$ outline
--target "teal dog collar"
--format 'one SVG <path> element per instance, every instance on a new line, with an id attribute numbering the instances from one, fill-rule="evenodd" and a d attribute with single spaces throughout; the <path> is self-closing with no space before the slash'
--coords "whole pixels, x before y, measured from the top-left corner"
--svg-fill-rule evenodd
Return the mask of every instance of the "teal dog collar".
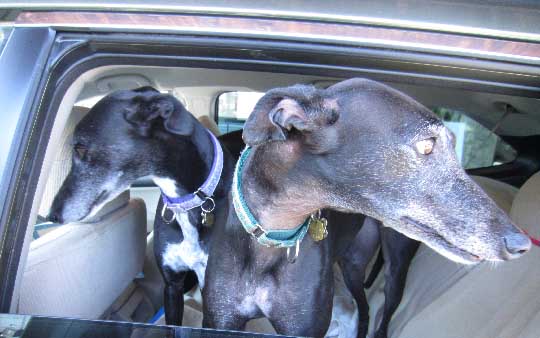
<path id="1" fill-rule="evenodd" d="M 251 147 L 246 147 L 240 156 L 235 169 L 233 180 L 232 193 L 233 203 L 236 213 L 246 232 L 250 234 L 261 244 L 268 247 L 283 248 L 288 248 L 296 246 L 296 254 L 297 256 L 299 244 L 307 233 L 310 223 L 309 216 L 304 223 L 293 229 L 285 230 L 265 230 L 257 221 L 249 209 L 242 195 L 242 187 L 241 176 L 246 161 L 251 151 Z"/>

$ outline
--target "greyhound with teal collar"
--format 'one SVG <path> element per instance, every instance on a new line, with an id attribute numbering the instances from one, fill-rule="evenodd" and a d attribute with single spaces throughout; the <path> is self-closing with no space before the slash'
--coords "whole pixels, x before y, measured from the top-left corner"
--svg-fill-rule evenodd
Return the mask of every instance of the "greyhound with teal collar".
<path id="1" fill-rule="evenodd" d="M 307 86 L 296 86 L 271 90 L 260 99 L 245 125 L 243 137 L 249 148 L 243 152 L 236 168 L 235 181 L 226 217 L 216 223 L 210 249 L 204 291 L 204 326 L 223 329 L 242 329 L 249 319 L 266 316 L 279 334 L 322 337 L 329 326 L 333 293 L 332 264 L 339 256 L 340 244 L 355 237 L 355 231 L 348 226 L 359 226 L 366 221 L 351 213 L 360 213 L 371 217 L 411 238 L 421 241 L 448 258 L 464 264 L 474 264 L 484 261 L 502 261 L 520 257 L 530 248 L 530 241 L 466 174 L 458 163 L 453 147 L 453 136 L 435 115 L 413 99 L 385 85 L 364 79 L 351 79 L 324 89 Z M 319 209 L 328 223 L 327 238 L 318 242 L 304 233 L 313 214 L 317 219 Z"/>

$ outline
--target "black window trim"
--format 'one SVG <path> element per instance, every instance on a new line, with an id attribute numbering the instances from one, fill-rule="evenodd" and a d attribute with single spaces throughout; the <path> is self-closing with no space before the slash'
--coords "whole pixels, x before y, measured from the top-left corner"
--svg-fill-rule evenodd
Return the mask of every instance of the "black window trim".
<path id="1" fill-rule="evenodd" d="M 219 122 L 219 99 L 221 96 L 221 95 L 232 92 L 234 92 L 230 90 L 226 90 L 228 91 L 222 91 L 217 94 L 214 99 L 214 112 L 213 117 L 216 124 L 220 123 Z"/>

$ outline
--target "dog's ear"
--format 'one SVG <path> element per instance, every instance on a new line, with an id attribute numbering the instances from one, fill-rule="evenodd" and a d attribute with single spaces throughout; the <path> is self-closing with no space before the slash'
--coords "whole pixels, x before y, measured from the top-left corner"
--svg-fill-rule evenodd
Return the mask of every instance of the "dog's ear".
<path id="1" fill-rule="evenodd" d="M 291 86 L 293 87 L 275 89 L 270 91 L 259 100 L 245 124 L 243 132 L 243 139 L 246 144 L 251 146 L 271 141 L 285 141 L 292 132 L 296 131 L 305 136 L 305 140 L 309 143 L 314 140 L 311 136 L 312 132 L 336 121 L 338 116 L 337 110 L 330 106 L 331 100 L 326 99 L 319 94 L 317 89 L 311 86 Z"/>
<path id="2" fill-rule="evenodd" d="M 287 133 L 293 129 L 301 129 L 305 126 L 306 118 L 306 112 L 297 101 L 291 98 L 276 96 L 270 96 L 260 100 L 257 104 L 244 126 L 243 137 L 244 141 L 247 145 L 251 146 L 269 141 L 282 141 L 287 139 Z"/>
<path id="3" fill-rule="evenodd" d="M 194 119 L 191 115 L 179 101 L 171 95 L 166 94 L 162 94 L 154 90 L 147 90 L 147 86 L 133 91 L 137 93 L 132 99 L 132 105 L 124 111 L 124 118 L 135 127 L 140 134 L 144 136 L 149 136 L 156 123 L 162 123 L 163 127 L 168 131 L 175 134 L 186 135 L 190 135 L 193 130 Z"/>

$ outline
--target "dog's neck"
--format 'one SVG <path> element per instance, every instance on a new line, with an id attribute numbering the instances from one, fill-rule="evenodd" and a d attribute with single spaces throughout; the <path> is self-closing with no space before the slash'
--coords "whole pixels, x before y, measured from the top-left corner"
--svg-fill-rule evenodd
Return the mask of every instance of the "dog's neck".
<path id="1" fill-rule="evenodd" d="M 194 145 L 188 151 L 193 152 L 189 161 L 181 160 L 187 157 L 185 152 L 177 149 L 186 149 L 181 147 L 175 147 L 173 143 L 183 136 L 172 135 L 172 138 L 167 141 L 171 144 L 170 161 L 179 163 L 172 163 L 164 174 L 159 176 L 154 176 L 154 181 L 168 197 L 176 198 L 193 192 L 201 186 L 210 174 L 215 155 L 213 142 L 207 130 L 197 123 L 194 126 L 193 132 L 190 136 L 190 142 Z M 223 179 L 221 179 L 213 195 L 222 195 L 224 188 Z M 189 166 L 190 171 L 182 170 Z M 224 166 L 223 177 L 227 170 Z M 179 154 L 181 158 L 177 161 Z"/>
<path id="2" fill-rule="evenodd" d="M 264 229 L 293 229 L 303 223 L 310 214 L 323 207 L 322 201 L 319 197 L 315 182 L 298 163 L 300 159 L 297 155 L 298 149 L 293 145 L 271 145 L 252 149 L 252 153 L 248 159 L 242 174 L 242 193 L 249 209 Z"/>

